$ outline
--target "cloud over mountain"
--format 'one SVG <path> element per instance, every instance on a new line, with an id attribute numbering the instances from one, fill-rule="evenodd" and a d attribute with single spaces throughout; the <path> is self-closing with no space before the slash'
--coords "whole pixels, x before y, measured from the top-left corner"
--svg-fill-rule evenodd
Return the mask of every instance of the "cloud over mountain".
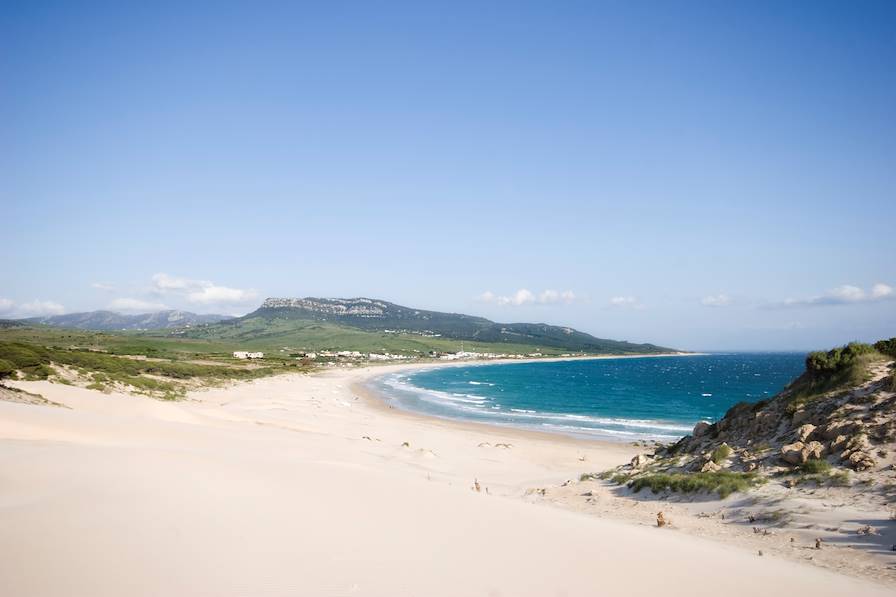
<path id="1" fill-rule="evenodd" d="M 561 291 L 550 289 L 544 290 L 537 295 L 528 289 L 522 288 L 511 295 L 497 295 L 490 291 L 486 291 L 477 298 L 482 302 L 504 306 L 519 306 L 529 304 L 547 304 L 570 303 L 576 301 L 576 296 L 574 292 L 570 290 Z"/>

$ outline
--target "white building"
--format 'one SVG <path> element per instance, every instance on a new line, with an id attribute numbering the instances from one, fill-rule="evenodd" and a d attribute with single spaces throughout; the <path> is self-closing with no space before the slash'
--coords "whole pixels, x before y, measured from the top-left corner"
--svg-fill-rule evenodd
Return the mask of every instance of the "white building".
<path id="1" fill-rule="evenodd" d="M 260 359 L 264 357 L 264 353 L 262 352 L 233 351 L 233 358 L 244 359 Z"/>

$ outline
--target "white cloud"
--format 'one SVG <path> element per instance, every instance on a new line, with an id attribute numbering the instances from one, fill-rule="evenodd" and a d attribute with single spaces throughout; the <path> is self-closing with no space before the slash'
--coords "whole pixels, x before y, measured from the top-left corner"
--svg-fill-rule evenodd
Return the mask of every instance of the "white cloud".
<path id="1" fill-rule="evenodd" d="M 529 304 L 547 304 L 570 303 L 576 301 L 576 296 L 574 292 L 570 290 L 560 291 L 549 289 L 543 291 L 537 295 L 528 289 L 522 288 L 511 295 L 497 295 L 490 291 L 486 291 L 478 297 L 480 301 L 488 303 L 496 304 L 500 306 L 517 306 Z"/>
<path id="2" fill-rule="evenodd" d="M 0 297 L 0 314 L 7 314 L 13 311 L 15 304 L 12 300 Z"/>
<path id="3" fill-rule="evenodd" d="M 91 287 L 95 289 L 110 292 L 115 290 L 117 288 L 113 284 L 101 282 L 95 282 L 91 283 Z"/>
<path id="4" fill-rule="evenodd" d="M 187 298 L 190 302 L 207 305 L 210 304 L 242 304 L 257 300 L 258 294 L 253 290 L 246 290 L 221 286 L 210 285 L 188 294 Z"/>
<path id="5" fill-rule="evenodd" d="M 892 296 L 894 291 L 892 287 L 886 284 L 881 283 L 877 283 L 872 287 L 871 294 L 871 299 L 881 299 L 886 298 Z"/>
<path id="6" fill-rule="evenodd" d="M 141 313 L 159 311 L 169 309 L 166 305 L 134 298 L 125 298 L 114 299 L 107 308 L 114 311 Z"/>
<path id="7" fill-rule="evenodd" d="M 701 303 L 705 306 L 716 307 L 722 307 L 727 306 L 731 304 L 731 298 L 727 294 L 721 293 L 722 294 L 705 296 L 705 297 L 701 299 Z"/>
<path id="8" fill-rule="evenodd" d="M 512 295 L 506 296 L 500 295 L 496 295 L 490 291 L 484 292 L 479 298 L 484 302 L 493 303 L 502 306 L 512 305 L 517 306 L 536 302 L 536 295 L 527 289 L 520 289 Z"/>
<path id="9" fill-rule="evenodd" d="M 152 276 L 153 287 L 155 292 L 161 294 L 173 293 L 185 295 L 187 301 L 197 304 L 208 305 L 244 304 L 257 300 L 258 294 L 255 290 L 234 288 L 218 285 L 210 281 L 176 277 L 163 273 L 158 273 Z"/>
<path id="10" fill-rule="evenodd" d="M 798 299 L 788 298 L 782 302 L 766 305 L 770 308 L 781 308 L 815 306 L 825 306 L 868 303 L 881 301 L 896 298 L 892 287 L 883 283 L 878 283 L 873 285 L 869 293 L 857 286 L 851 285 L 842 285 L 832 289 L 821 295 L 804 299 Z"/>
<path id="11" fill-rule="evenodd" d="M 36 316 L 59 315 L 65 313 L 64 305 L 51 301 L 35 300 L 30 302 L 21 304 L 17 311 L 24 316 Z"/>
<path id="12" fill-rule="evenodd" d="M 614 307 L 629 308 L 641 308 L 642 306 L 639 302 L 637 298 L 632 296 L 615 296 L 609 299 L 609 304 Z"/>
<path id="13" fill-rule="evenodd" d="M 152 281 L 155 288 L 158 292 L 175 291 L 188 291 L 213 285 L 211 281 L 195 280 L 170 276 L 164 273 L 158 273 L 152 276 Z"/>

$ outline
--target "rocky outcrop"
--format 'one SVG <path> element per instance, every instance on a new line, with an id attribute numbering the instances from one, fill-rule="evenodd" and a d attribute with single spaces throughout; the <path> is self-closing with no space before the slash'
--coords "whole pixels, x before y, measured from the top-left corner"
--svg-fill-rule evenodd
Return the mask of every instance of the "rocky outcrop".
<path id="1" fill-rule="evenodd" d="M 663 486 L 664 478 L 683 482 L 690 475 L 704 475 L 691 483 L 695 487 L 705 487 L 714 482 L 738 482 L 742 488 L 775 483 L 791 491 L 817 491 L 821 486 L 836 491 L 861 492 L 875 491 L 890 496 L 896 482 L 896 362 L 853 345 L 853 352 L 869 358 L 850 361 L 851 370 L 829 370 L 827 361 L 816 355 L 812 371 L 809 367 L 812 355 L 807 360 L 807 372 L 774 397 L 757 403 L 741 403 L 734 406 L 717 423 L 697 422 L 690 435 L 671 445 L 658 445 L 654 454 L 638 454 L 629 462 L 599 476 L 617 483 L 622 478 L 631 488 Z"/>
<path id="2" fill-rule="evenodd" d="M 731 408 L 722 419 L 712 424 L 702 421 L 696 424 L 691 435 L 657 452 L 650 471 L 716 472 L 723 470 L 750 472 L 766 475 L 811 474 L 818 469 L 830 475 L 841 469 L 858 473 L 872 474 L 889 466 L 894 461 L 879 455 L 896 453 L 896 387 L 890 377 L 896 367 L 893 362 L 878 361 L 871 364 L 863 383 L 814 394 L 796 382 L 775 397 L 755 404 L 741 403 Z M 811 465 L 811 461 L 827 461 L 825 465 Z"/>
<path id="3" fill-rule="evenodd" d="M 782 446 L 781 451 L 781 456 L 784 461 L 790 464 L 797 465 L 802 464 L 812 459 L 819 460 L 824 456 L 826 449 L 824 445 L 817 441 L 813 441 L 806 443 L 800 441 Z"/>
<path id="4" fill-rule="evenodd" d="M 650 459 L 647 455 L 643 454 L 639 454 L 631 459 L 630 464 L 632 468 L 640 468 L 648 464 Z"/>
<path id="5" fill-rule="evenodd" d="M 797 439 L 801 442 L 806 442 L 812 435 L 816 429 L 816 426 L 808 423 L 800 426 L 796 431 Z"/>
<path id="6" fill-rule="evenodd" d="M 710 430 L 711 424 L 705 421 L 701 421 L 696 424 L 692 432 L 693 437 L 699 437 L 704 435 Z"/>

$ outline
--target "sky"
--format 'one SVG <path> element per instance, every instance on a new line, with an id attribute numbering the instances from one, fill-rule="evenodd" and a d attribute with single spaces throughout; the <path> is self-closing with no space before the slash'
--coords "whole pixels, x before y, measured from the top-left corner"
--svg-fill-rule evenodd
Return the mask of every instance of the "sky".
<path id="1" fill-rule="evenodd" d="M 0 318 L 101 309 L 142 312 L 166 308 L 229 314 L 249 313 L 267 296 L 375 297 L 414 307 L 474 314 L 505 322 L 533 321 L 567 325 L 604 337 L 699 350 L 804 350 L 896 335 L 896 3 L 795 2 L 273 3 L 0 3 L 0 197 L 4 254 L 0 264 Z"/>

